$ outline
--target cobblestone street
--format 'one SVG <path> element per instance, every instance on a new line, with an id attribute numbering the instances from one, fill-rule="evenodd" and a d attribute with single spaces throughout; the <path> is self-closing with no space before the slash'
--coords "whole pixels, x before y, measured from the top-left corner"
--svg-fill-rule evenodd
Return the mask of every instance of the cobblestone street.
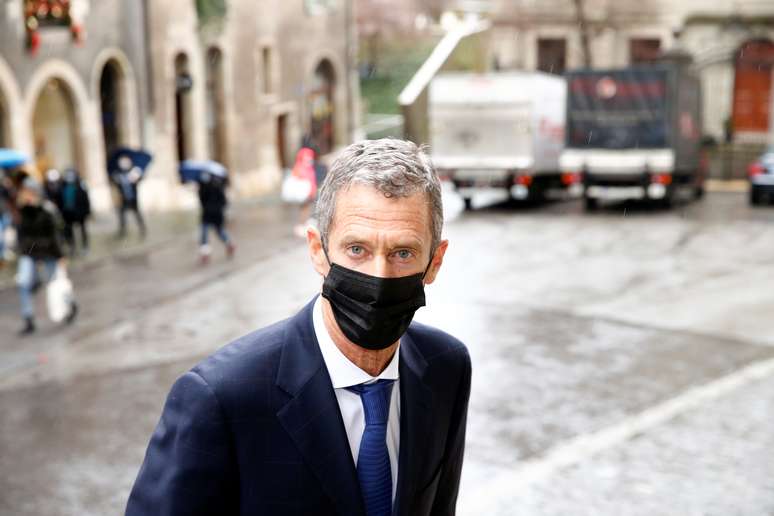
<path id="1" fill-rule="evenodd" d="M 465 213 L 446 226 L 450 247 L 439 280 L 428 289 L 428 306 L 417 313 L 418 320 L 436 325 L 461 338 L 470 348 L 474 368 L 465 464 L 459 507 L 460 514 L 727 515 L 773 513 L 770 416 L 774 389 L 774 333 L 770 315 L 774 304 L 774 209 L 750 209 L 743 193 L 710 193 L 704 201 L 668 211 L 621 204 L 588 216 L 578 201 L 537 207 L 495 206 Z M 239 248 L 234 262 L 216 255 L 210 267 L 198 267 L 192 226 L 160 243 L 77 267 L 73 275 L 83 314 L 75 326 L 62 332 L 42 319 L 40 334 L 24 341 L 13 336 L 18 322 L 15 290 L 0 290 L 0 353 L 0 514 L 99 515 L 121 513 L 171 382 L 201 358 L 239 335 L 292 314 L 317 292 L 320 284 L 301 241 L 290 234 L 296 213 L 270 201 L 236 210 L 232 230 Z"/>

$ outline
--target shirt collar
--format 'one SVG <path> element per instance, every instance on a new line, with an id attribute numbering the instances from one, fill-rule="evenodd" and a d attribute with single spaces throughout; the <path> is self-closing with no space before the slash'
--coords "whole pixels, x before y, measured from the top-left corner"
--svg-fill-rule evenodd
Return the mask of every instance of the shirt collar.
<path id="1" fill-rule="evenodd" d="M 362 370 L 345 356 L 334 343 L 328 332 L 323 320 L 322 303 L 322 297 L 318 296 L 313 309 L 313 322 L 315 334 L 320 347 L 323 358 L 334 388 L 344 388 L 365 383 L 369 383 L 380 379 L 395 380 L 399 378 L 399 344 L 390 362 L 381 374 L 375 377 Z"/>

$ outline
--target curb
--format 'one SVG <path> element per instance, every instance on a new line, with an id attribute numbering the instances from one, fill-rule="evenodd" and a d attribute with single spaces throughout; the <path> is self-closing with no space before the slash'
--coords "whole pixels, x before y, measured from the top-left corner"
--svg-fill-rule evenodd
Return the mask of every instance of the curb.
<path id="1" fill-rule="evenodd" d="M 744 179 L 725 180 L 713 179 L 707 179 L 705 182 L 705 188 L 708 192 L 741 193 L 746 193 L 749 189 L 749 182 Z"/>

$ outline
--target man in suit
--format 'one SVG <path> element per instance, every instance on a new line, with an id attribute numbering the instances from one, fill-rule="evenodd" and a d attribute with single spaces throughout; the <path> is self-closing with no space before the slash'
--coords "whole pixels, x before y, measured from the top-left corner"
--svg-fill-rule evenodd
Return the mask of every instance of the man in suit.
<path id="1" fill-rule="evenodd" d="M 454 515 L 462 464 L 471 373 L 469 354 L 463 344 L 443 331 L 411 322 L 415 311 L 425 304 L 424 285 L 434 282 L 449 243 L 441 238 L 442 221 L 441 186 L 426 154 L 410 142 L 386 139 L 352 144 L 340 154 L 322 185 L 317 207 L 317 227 L 307 230 L 307 242 L 313 266 L 323 279 L 322 292 L 294 317 L 257 331 L 226 346 L 182 376 L 172 388 L 128 502 L 126 515 L 365 515 Z"/>

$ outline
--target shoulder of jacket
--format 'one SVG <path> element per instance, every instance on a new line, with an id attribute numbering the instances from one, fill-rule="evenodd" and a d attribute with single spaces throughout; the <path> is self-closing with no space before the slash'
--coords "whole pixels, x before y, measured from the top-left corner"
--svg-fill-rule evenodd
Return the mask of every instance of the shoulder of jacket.
<path id="1" fill-rule="evenodd" d="M 281 348 L 284 341 L 285 330 L 288 319 L 249 333 L 225 345 L 195 365 L 191 370 L 203 378 L 212 388 L 217 390 L 218 385 L 231 379 L 250 376 L 257 377 L 264 376 L 277 365 Z"/>
<path id="2" fill-rule="evenodd" d="M 409 334 L 428 362 L 441 358 L 454 360 L 459 359 L 469 362 L 469 354 L 467 348 L 463 342 L 450 334 L 437 328 L 416 322 L 412 322 L 409 329 Z"/>

